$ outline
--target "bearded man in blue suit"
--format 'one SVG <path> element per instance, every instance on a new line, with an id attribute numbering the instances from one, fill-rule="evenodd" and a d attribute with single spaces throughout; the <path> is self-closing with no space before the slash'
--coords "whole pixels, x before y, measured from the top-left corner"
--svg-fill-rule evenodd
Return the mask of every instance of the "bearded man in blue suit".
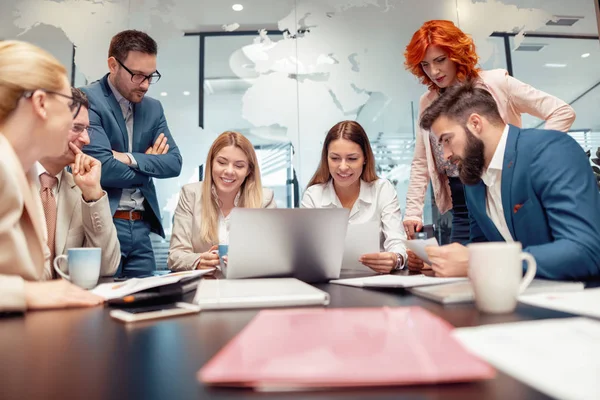
<path id="1" fill-rule="evenodd" d="M 582 147 L 572 138 L 563 132 L 533 129 L 521 129 L 503 122 L 494 99 L 491 94 L 475 82 L 469 82 L 449 88 L 422 115 L 420 124 L 423 129 L 430 131 L 443 146 L 445 157 L 459 165 L 460 178 L 465 185 L 465 194 L 471 223 L 470 242 L 520 241 L 525 251 L 533 255 L 537 264 L 537 277 L 549 279 L 587 279 L 600 276 L 600 193 L 588 159 Z M 426 248 L 435 274 L 442 276 L 466 276 L 468 267 L 468 249 L 461 245 L 453 245 Z"/>

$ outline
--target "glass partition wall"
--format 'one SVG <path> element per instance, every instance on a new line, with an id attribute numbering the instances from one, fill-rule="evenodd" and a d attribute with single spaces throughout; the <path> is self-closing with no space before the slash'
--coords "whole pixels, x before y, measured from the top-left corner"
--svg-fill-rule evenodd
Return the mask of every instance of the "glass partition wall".
<path id="1" fill-rule="evenodd" d="M 180 177 L 156 182 L 166 232 L 171 231 L 173 214 L 181 185 L 200 180 L 208 148 L 217 135 L 226 130 L 236 130 L 247 136 L 255 146 L 260 161 L 264 185 L 275 190 L 278 207 L 295 207 L 318 163 L 325 133 L 336 123 L 347 118 L 359 121 L 368 133 L 376 155 L 378 175 L 394 182 L 404 211 L 416 131 L 419 99 L 426 88 L 405 70 L 403 52 L 413 33 L 428 19 L 448 19 L 473 36 L 483 69 L 504 68 L 517 78 L 567 101 L 578 114 L 571 134 L 588 150 L 598 147 L 600 88 L 600 53 L 595 0 L 485 0 L 422 0 L 416 3 L 397 0 L 266 0 L 240 1 L 242 11 L 233 11 L 233 3 L 220 0 L 125 0 L 83 1 L 5 0 L 0 6 L 0 38 L 28 40 L 49 50 L 67 66 L 75 86 L 97 80 L 107 72 L 106 59 L 110 37 L 122 29 L 145 30 L 159 42 L 158 68 L 163 77 L 148 93 L 162 102 L 171 130 L 185 160 Z M 425 224 L 436 224 L 443 243 L 450 229 L 448 216 L 440 216 L 428 190 L 424 213 Z M 525 127 L 540 126 L 540 121 L 526 115 L 522 121 Z M 168 239 L 155 241 L 165 254 Z"/>

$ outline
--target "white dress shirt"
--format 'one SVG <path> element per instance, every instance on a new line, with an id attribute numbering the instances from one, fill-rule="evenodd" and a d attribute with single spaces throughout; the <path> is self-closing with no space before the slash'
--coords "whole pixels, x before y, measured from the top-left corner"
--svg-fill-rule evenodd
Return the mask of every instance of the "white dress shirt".
<path id="1" fill-rule="evenodd" d="M 133 133 L 133 106 L 130 101 L 123 97 L 118 90 L 114 87 L 108 78 L 108 84 L 113 94 L 121 109 L 125 121 L 128 138 L 128 149 L 126 154 L 129 158 L 131 162 L 131 167 L 137 169 L 138 165 L 132 153 Z M 140 189 L 134 189 L 124 188 L 119 202 L 118 209 L 121 210 L 132 210 L 144 211 L 144 198 Z"/>
<path id="2" fill-rule="evenodd" d="M 501 181 L 504 158 L 509 129 L 509 125 L 506 125 L 488 168 L 482 175 L 482 179 L 487 188 L 486 203 L 486 212 L 488 216 L 492 221 L 506 242 L 515 242 L 507 225 L 502 202 Z"/>
<path id="3" fill-rule="evenodd" d="M 400 208 L 395 188 L 387 179 L 381 179 L 368 183 L 361 179 L 360 193 L 350 212 L 348 224 L 359 224 L 374 221 L 380 221 L 380 251 L 398 253 L 402 255 L 405 263 L 407 258 L 405 245 L 406 235 L 403 227 Z M 327 183 L 314 185 L 306 189 L 301 202 L 301 208 L 343 208 L 334 188 L 333 179 Z"/>
<path id="4" fill-rule="evenodd" d="M 36 162 L 34 165 L 36 179 L 34 179 L 35 184 L 39 194 L 41 188 L 41 184 L 40 177 L 43 174 L 47 172 L 40 162 Z M 58 209 L 59 194 L 61 181 L 63 176 L 63 170 L 62 170 L 55 176 L 58 181 L 56 185 L 52 190 L 56 203 Z"/>

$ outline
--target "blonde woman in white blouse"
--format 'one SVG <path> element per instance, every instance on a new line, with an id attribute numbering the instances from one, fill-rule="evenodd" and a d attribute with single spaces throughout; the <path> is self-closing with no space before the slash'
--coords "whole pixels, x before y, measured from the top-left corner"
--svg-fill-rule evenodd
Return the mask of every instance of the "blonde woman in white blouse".
<path id="1" fill-rule="evenodd" d="M 406 236 L 402 223 L 401 212 L 395 188 L 388 180 L 377 178 L 374 156 L 367 136 L 361 125 L 354 121 L 342 121 L 332 127 L 325 138 L 319 167 L 309 183 L 303 197 L 301 206 L 307 208 L 344 208 L 351 209 L 348 224 L 359 224 L 371 221 L 380 221 L 380 252 L 361 256 L 360 261 L 366 266 L 380 273 L 388 273 L 403 268 L 407 257 L 404 242 Z"/>
<path id="2" fill-rule="evenodd" d="M 174 271 L 219 267 L 218 245 L 228 243 L 228 227 L 230 214 L 234 207 L 260 208 L 276 208 L 273 191 L 262 188 L 259 168 L 255 151 L 249 140 L 239 133 L 229 131 L 221 134 L 213 143 L 207 155 L 205 176 L 203 181 L 189 184 L 182 187 L 178 204 L 175 213 L 167 266 Z"/>

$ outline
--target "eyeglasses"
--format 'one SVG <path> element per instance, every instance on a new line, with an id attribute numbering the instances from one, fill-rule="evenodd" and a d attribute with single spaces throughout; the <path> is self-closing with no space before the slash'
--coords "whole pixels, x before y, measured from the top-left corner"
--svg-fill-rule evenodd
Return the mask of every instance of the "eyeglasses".
<path id="1" fill-rule="evenodd" d="M 91 127 L 89 126 L 84 125 L 80 124 L 74 124 L 71 129 L 74 132 L 78 134 L 80 134 L 85 130 L 87 131 L 88 135 L 91 133 Z"/>
<path id="2" fill-rule="evenodd" d="M 159 81 L 162 75 L 157 71 L 149 75 L 139 74 L 133 72 L 128 68 L 119 60 L 115 58 L 115 59 L 127 72 L 131 74 L 131 81 L 136 84 L 142 84 L 147 79 L 149 84 L 153 84 Z"/>
<path id="3" fill-rule="evenodd" d="M 56 95 L 70 100 L 71 101 L 67 104 L 74 118 L 76 118 L 81 108 L 82 104 L 81 102 L 77 100 L 70 96 L 64 95 L 64 94 L 53 91 L 42 89 L 36 89 L 46 93 Z M 26 91 L 23 95 L 23 97 L 28 99 L 32 97 L 35 91 Z"/>

